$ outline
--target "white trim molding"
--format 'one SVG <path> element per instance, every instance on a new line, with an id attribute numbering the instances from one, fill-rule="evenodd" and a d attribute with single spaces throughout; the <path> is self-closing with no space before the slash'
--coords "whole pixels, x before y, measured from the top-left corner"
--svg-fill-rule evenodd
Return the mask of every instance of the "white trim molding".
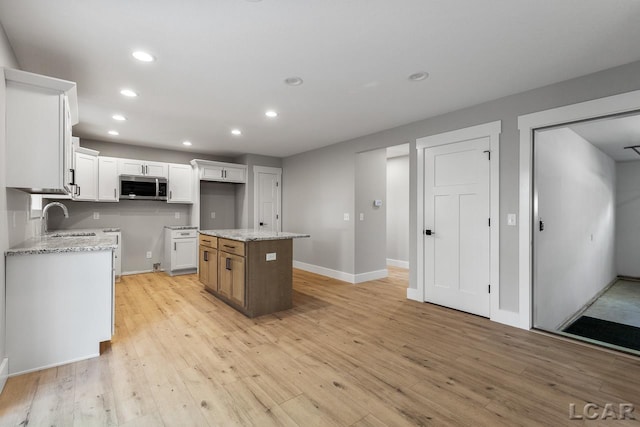
<path id="1" fill-rule="evenodd" d="M 381 279 L 388 277 L 388 269 L 381 269 L 383 270 L 372 271 L 364 273 L 361 273 L 354 275 L 354 283 L 361 283 Z"/>
<path id="2" fill-rule="evenodd" d="M 5 357 L 0 365 L 0 392 L 2 392 L 9 376 L 8 369 L 8 364 L 9 358 Z"/>
<path id="3" fill-rule="evenodd" d="M 640 90 L 593 100 L 524 115 L 518 117 L 518 127 L 520 134 L 519 212 L 520 219 L 519 234 L 519 309 L 517 315 L 517 326 L 528 330 L 533 326 L 532 311 L 532 242 L 532 226 L 533 222 L 532 211 L 532 193 L 533 189 L 532 172 L 532 155 L 534 132 L 537 129 L 618 114 L 640 110 Z"/>
<path id="4" fill-rule="evenodd" d="M 425 227 L 424 220 L 424 179 L 425 175 L 424 164 L 424 151 L 428 148 L 486 137 L 490 138 L 490 154 L 491 158 L 490 177 L 490 216 L 493 220 L 490 232 L 490 281 L 491 287 L 490 306 L 490 319 L 501 323 L 512 324 L 513 313 L 500 309 L 499 250 L 499 235 L 500 223 L 499 194 L 500 182 L 499 173 L 500 165 L 499 138 L 502 128 L 500 120 L 460 129 L 431 136 L 416 139 L 417 159 L 417 222 L 418 226 L 417 235 L 417 289 L 408 288 L 406 298 L 425 302 L 424 259 L 424 238 L 423 231 Z"/>
<path id="5" fill-rule="evenodd" d="M 331 269 L 324 267 L 306 263 L 294 260 L 292 263 L 293 268 L 295 268 L 328 277 L 342 281 L 350 283 L 355 283 L 355 275 L 353 274 Z"/>
<path id="6" fill-rule="evenodd" d="M 398 267 L 398 268 L 409 269 L 409 261 L 399 260 L 398 260 L 387 258 L 386 261 L 387 266 Z"/>

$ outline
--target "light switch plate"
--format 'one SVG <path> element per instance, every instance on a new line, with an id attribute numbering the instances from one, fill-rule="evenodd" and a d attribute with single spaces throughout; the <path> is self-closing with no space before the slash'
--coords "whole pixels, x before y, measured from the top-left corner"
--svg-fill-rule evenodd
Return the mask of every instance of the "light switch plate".
<path id="1" fill-rule="evenodd" d="M 360 221 L 364 221 L 364 213 L 360 213 L 359 215 L 359 219 Z"/>
<path id="2" fill-rule="evenodd" d="M 175 219 L 179 219 L 180 217 L 180 212 L 175 212 Z"/>
<path id="3" fill-rule="evenodd" d="M 150 251 L 146 252 L 146 257 L 147 259 L 151 259 L 152 257 L 152 253 L 153 252 Z"/>
<path id="4" fill-rule="evenodd" d="M 516 226 L 517 224 L 516 214 L 514 213 L 511 213 L 507 214 L 507 225 L 512 226 Z"/>
<path id="5" fill-rule="evenodd" d="M 266 261 L 275 261 L 276 259 L 276 253 L 267 253 L 266 256 Z"/>
<path id="6" fill-rule="evenodd" d="M 93 212 L 93 219 L 96 220 L 100 219 L 100 215 L 99 212 Z"/>
<path id="7" fill-rule="evenodd" d="M 350 216 L 349 213 L 344 213 L 344 221 L 348 221 L 350 220 Z"/>
<path id="8" fill-rule="evenodd" d="M 211 212 L 211 219 L 215 219 L 216 217 L 216 212 Z"/>

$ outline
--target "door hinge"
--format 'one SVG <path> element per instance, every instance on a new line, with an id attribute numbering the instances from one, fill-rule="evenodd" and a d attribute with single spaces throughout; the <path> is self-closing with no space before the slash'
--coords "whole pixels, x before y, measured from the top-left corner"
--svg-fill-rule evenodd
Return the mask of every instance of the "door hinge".
<path id="1" fill-rule="evenodd" d="M 491 152 L 490 150 L 486 150 L 482 152 L 487 153 L 488 157 L 488 160 L 491 160 Z"/>
<path id="2" fill-rule="evenodd" d="M 488 288 L 488 293 L 491 293 L 491 286 L 489 283 Z"/>
<path id="3" fill-rule="evenodd" d="M 280 182 L 276 181 L 276 187 L 279 187 L 279 183 Z"/>
<path id="4" fill-rule="evenodd" d="M 491 224 L 491 220 L 492 219 L 488 218 L 488 225 L 490 228 Z"/>
<path id="5" fill-rule="evenodd" d="M 276 214 L 276 219 L 279 219 L 279 214 Z"/>

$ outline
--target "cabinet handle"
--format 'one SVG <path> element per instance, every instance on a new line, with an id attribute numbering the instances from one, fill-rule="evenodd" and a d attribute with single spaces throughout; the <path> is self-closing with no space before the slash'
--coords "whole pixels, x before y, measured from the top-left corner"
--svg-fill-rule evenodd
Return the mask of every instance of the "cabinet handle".
<path id="1" fill-rule="evenodd" d="M 174 242 L 174 251 L 178 250 L 177 249 L 177 242 Z"/>
<path id="2" fill-rule="evenodd" d="M 225 266 L 226 270 L 231 270 L 231 260 L 230 258 L 226 258 L 226 264 Z"/>
<path id="3" fill-rule="evenodd" d="M 172 197 L 172 190 L 170 190 L 169 193 L 169 198 L 171 201 Z"/>
<path id="4" fill-rule="evenodd" d="M 71 168 L 70 170 L 71 174 L 71 181 L 70 185 L 75 185 L 75 169 Z"/>
<path id="5" fill-rule="evenodd" d="M 116 243 L 118 246 L 119 242 L 119 235 L 116 234 Z"/>
<path id="6" fill-rule="evenodd" d="M 81 188 L 80 186 L 76 186 L 77 190 L 77 196 L 80 197 L 81 192 Z"/>
<path id="7" fill-rule="evenodd" d="M 143 176 L 145 172 L 144 168 L 144 165 L 141 165 L 141 173 Z"/>
<path id="8" fill-rule="evenodd" d="M 114 188 L 114 199 L 117 199 L 117 190 L 118 189 Z"/>
<path id="9" fill-rule="evenodd" d="M 209 261 L 208 256 L 208 251 L 204 251 L 204 261 L 207 262 Z"/>
<path id="10" fill-rule="evenodd" d="M 233 249 L 237 249 L 236 248 L 235 246 L 232 246 L 224 244 L 223 246 L 227 248 Z"/>

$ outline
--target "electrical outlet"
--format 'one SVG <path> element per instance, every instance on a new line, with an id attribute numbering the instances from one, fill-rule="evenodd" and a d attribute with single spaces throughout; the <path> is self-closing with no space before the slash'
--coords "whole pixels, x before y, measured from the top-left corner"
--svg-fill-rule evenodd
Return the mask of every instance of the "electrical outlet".
<path id="1" fill-rule="evenodd" d="M 360 221 L 364 221 L 364 213 L 360 213 L 359 215 L 359 219 Z"/>
<path id="2" fill-rule="evenodd" d="M 350 220 L 350 216 L 349 213 L 344 213 L 344 221 L 348 221 Z"/>
<path id="3" fill-rule="evenodd" d="M 150 251 L 146 252 L 146 257 L 147 259 L 151 259 L 152 257 L 152 253 L 153 252 Z"/>
<path id="4" fill-rule="evenodd" d="M 175 212 L 175 219 L 179 219 L 180 217 L 180 212 Z"/>
<path id="5" fill-rule="evenodd" d="M 216 217 L 216 212 L 211 212 L 211 219 L 215 219 Z"/>
<path id="6" fill-rule="evenodd" d="M 276 259 L 276 253 L 267 253 L 266 256 L 266 261 L 275 261 Z"/>
<path id="7" fill-rule="evenodd" d="M 96 220 L 100 219 L 100 213 L 98 212 L 93 212 L 93 219 Z"/>

